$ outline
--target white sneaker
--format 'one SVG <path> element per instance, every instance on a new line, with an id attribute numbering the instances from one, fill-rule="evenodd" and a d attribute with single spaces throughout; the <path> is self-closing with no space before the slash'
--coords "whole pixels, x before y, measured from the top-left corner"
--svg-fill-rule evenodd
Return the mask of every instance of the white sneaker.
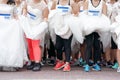
<path id="1" fill-rule="evenodd" d="M 117 72 L 120 72 L 120 67 L 118 67 Z"/>

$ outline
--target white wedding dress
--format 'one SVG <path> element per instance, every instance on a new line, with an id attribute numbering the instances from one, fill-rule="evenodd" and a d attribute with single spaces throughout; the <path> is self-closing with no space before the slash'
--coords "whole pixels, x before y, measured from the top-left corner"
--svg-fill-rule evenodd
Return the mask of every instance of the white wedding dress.
<path id="1" fill-rule="evenodd" d="M 43 16 L 42 18 L 43 10 L 43 9 L 47 7 L 47 6 L 43 0 L 39 3 L 38 2 L 38 7 L 37 8 L 28 4 L 27 9 L 28 10 L 27 17 L 23 16 L 20 17 L 21 21 L 20 19 L 22 26 L 22 27 L 25 33 L 27 39 L 28 38 L 35 40 L 43 39 L 44 36 L 46 32 L 48 27 L 48 23 L 45 21 L 43 21 Z M 46 5 L 43 5 L 44 4 Z"/>
<path id="2" fill-rule="evenodd" d="M 111 25 L 112 29 L 111 28 L 112 36 L 118 47 L 119 50 L 120 48 L 120 2 L 118 2 L 116 3 L 114 8 L 117 14 L 118 14 L 115 18 L 115 22 Z"/>
<path id="3" fill-rule="evenodd" d="M 22 29 L 20 25 L 19 20 L 14 19 L 13 16 L 14 8 L 12 6 L 5 4 L 0 4 L 0 66 L 7 67 L 23 67 L 23 64 L 25 63 L 22 63 L 28 59 L 25 57 L 26 51 L 24 40 L 24 35 Z"/>
<path id="4" fill-rule="evenodd" d="M 58 35 L 64 39 L 69 39 L 72 34 L 70 27 L 68 24 L 69 18 L 71 15 L 71 8 L 68 4 L 64 5 L 62 5 L 58 4 L 56 7 L 56 9 L 52 10 L 50 10 L 49 19 L 49 29 L 50 35 L 52 39 L 52 40 L 54 43 L 55 45 L 56 39 L 56 35 Z"/>

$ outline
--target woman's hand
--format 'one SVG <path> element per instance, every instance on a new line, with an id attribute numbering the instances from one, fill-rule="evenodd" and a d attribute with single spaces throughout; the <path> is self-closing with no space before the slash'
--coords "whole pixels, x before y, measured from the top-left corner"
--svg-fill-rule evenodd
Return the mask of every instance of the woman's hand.
<path id="1" fill-rule="evenodd" d="M 43 19 L 45 20 L 43 21 L 48 22 L 48 19 L 46 18 Z"/>
<path id="2" fill-rule="evenodd" d="M 73 14 L 76 18 L 77 17 L 79 16 L 79 13 Z"/>
<path id="3" fill-rule="evenodd" d="M 22 10 L 22 14 L 23 16 L 27 16 L 27 3 L 25 2 Z"/>
<path id="4" fill-rule="evenodd" d="M 47 7 L 43 10 L 43 17 L 44 21 L 48 22 L 46 21 L 48 21 L 48 17 L 49 11 Z"/>

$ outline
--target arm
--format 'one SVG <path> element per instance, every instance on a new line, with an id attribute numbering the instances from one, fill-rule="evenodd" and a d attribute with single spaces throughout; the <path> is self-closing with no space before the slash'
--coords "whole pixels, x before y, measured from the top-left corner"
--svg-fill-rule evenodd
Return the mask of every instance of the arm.
<path id="1" fill-rule="evenodd" d="M 72 10 L 71 13 L 73 13 L 73 3 L 70 5 Z"/>
<path id="2" fill-rule="evenodd" d="M 17 11 L 16 7 L 14 7 L 13 12 L 13 17 L 16 19 L 18 19 Z"/>
<path id="3" fill-rule="evenodd" d="M 88 1 L 86 0 L 83 5 L 83 10 L 88 10 Z"/>
<path id="4" fill-rule="evenodd" d="M 72 10 L 72 14 L 73 12 L 74 16 L 78 16 L 80 8 L 79 4 L 77 4 L 73 3 L 71 6 Z"/>
<path id="5" fill-rule="evenodd" d="M 56 3 L 58 2 L 54 1 L 53 1 L 51 9 L 52 10 L 56 8 Z"/>
<path id="6" fill-rule="evenodd" d="M 114 23 L 116 21 L 115 18 L 118 14 L 118 12 L 116 4 L 115 4 L 113 8 L 111 18 L 115 19 L 114 20 Z"/>
<path id="7" fill-rule="evenodd" d="M 43 17 L 44 21 L 47 21 L 49 12 L 48 7 L 46 7 L 43 11 Z"/>
<path id="8" fill-rule="evenodd" d="M 48 0 L 44 0 L 45 3 L 48 4 Z"/>
<path id="9" fill-rule="evenodd" d="M 23 6 L 22 13 L 22 15 L 26 16 L 27 14 L 27 3 L 25 2 Z"/>
<path id="10" fill-rule="evenodd" d="M 102 13 L 107 16 L 107 4 L 106 6 L 105 2 L 103 2 Z"/>
<path id="11" fill-rule="evenodd" d="M 85 11 L 82 11 L 86 14 L 87 14 L 88 6 L 88 1 L 86 0 L 83 5 L 83 10 Z"/>

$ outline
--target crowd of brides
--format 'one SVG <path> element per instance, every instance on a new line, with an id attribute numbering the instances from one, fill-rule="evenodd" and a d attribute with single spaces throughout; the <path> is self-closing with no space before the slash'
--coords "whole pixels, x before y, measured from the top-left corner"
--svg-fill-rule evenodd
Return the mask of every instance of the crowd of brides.
<path id="1" fill-rule="evenodd" d="M 16 71 L 21 70 L 25 65 L 27 70 L 40 71 L 42 66 L 47 64 L 48 65 L 53 65 L 55 70 L 59 70 L 61 69 L 66 72 L 71 70 L 71 66 L 76 65 L 83 67 L 85 72 L 88 72 L 92 70 L 101 71 L 101 67 L 105 66 L 117 70 L 117 72 L 120 72 L 120 0 L 112 0 L 108 1 L 100 0 L 0 0 L 0 71 Z"/>

